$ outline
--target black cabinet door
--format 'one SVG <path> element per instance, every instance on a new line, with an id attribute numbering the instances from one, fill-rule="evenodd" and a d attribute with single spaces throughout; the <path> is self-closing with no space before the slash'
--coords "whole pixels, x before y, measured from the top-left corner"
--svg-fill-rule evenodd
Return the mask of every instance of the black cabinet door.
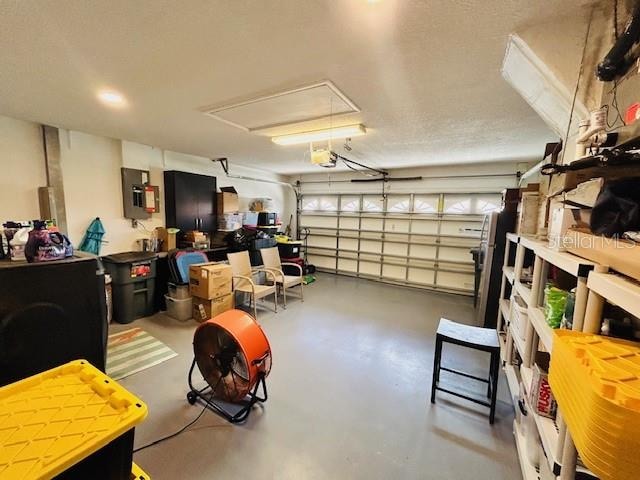
<path id="1" fill-rule="evenodd" d="M 211 232 L 215 230 L 215 205 L 216 177 L 175 171 L 165 171 L 165 199 L 166 221 L 167 227 L 175 227 L 185 232 L 191 230 L 200 230 L 204 232 Z"/>
<path id="2" fill-rule="evenodd" d="M 197 212 L 197 216 L 199 223 L 199 230 L 205 232 L 213 232 L 216 228 L 215 212 L 216 190 L 216 177 L 202 176 L 198 175 L 193 181 L 193 186 L 196 193 Z"/>

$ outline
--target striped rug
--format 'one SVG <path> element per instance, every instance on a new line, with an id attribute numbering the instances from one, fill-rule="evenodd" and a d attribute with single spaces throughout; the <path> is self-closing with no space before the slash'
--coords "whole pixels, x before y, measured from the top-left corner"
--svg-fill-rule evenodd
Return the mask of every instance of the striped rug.
<path id="1" fill-rule="evenodd" d="M 140 328 L 134 328 L 108 336 L 106 371 L 108 375 L 116 381 L 159 364 L 178 355 L 171 348 Z"/>

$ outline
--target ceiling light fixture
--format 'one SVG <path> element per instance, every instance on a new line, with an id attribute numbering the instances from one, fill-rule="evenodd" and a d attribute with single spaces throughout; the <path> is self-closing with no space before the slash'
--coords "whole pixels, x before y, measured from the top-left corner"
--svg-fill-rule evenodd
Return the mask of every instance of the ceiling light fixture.
<path id="1" fill-rule="evenodd" d="M 352 125 L 305 132 L 272 137 L 272 141 L 279 145 L 292 145 L 307 144 L 312 142 L 327 141 L 334 139 L 342 139 L 365 135 L 367 133 L 365 127 L 360 124 Z"/>
<path id="2" fill-rule="evenodd" d="M 126 105 L 126 101 L 123 95 L 117 92 L 110 90 L 103 90 L 99 92 L 97 96 L 99 100 L 103 103 L 108 105 L 117 107 Z"/>

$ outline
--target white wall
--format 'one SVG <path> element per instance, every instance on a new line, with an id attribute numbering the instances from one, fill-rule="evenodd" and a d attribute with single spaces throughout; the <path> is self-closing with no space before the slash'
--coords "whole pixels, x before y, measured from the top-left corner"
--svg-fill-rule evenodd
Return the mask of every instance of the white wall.
<path id="1" fill-rule="evenodd" d="M 274 210 L 279 211 L 286 225 L 290 214 L 295 210 L 295 198 L 291 190 L 281 185 L 227 178 L 219 164 L 214 164 L 206 158 L 162 150 L 145 145 L 60 129 L 61 157 L 69 237 L 75 245 L 79 244 L 89 223 L 96 217 L 100 217 L 106 229 L 102 254 L 136 249 L 136 239 L 148 236 L 147 230 L 164 225 L 165 214 L 164 203 L 163 170 L 177 170 L 216 176 L 219 186 L 235 186 L 241 200 L 241 209 L 246 209 L 250 200 L 257 197 L 272 198 Z M 37 187 L 46 185 L 46 173 L 40 125 L 0 116 L 0 154 L 3 169 L 0 182 L 0 222 L 9 219 L 31 219 L 39 217 Z M 150 182 L 161 187 L 161 209 L 150 220 L 141 222 L 142 227 L 133 228 L 130 220 L 123 218 L 121 180 L 121 167 L 150 170 Z M 263 171 L 232 165 L 230 169 L 233 174 L 272 180 L 283 180 L 279 176 Z"/>
<path id="2" fill-rule="evenodd" d="M 69 237 L 74 245 L 79 245 L 89 224 L 95 217 L 100 217 L 106 232 L 101 254 L 125 251 L 135 249 L 135 239 L 144 237 L 144 233 L 132 228 L 131 221 L 123 218 L 123 211 L 121 189 L 121 178 L 122 154 L 120 141 L 73 131 L 60 130 L 61 155 Z"/>
<path id="3" fill-rule="evenodd" d="M 508 187 L 512 187 L 518 185 L 514 174 L 518 171 L 524 172 L 528 169 L 528 164 L 506 162 L 451 166 L 439 166 L 389 170 L 391 177 L 410 177 L 423 176 L 421 181 L 392 181 L 384 184 L 385 193 L 469 193 L 496 192 Z M 318 173 L 288 177 L 291 182 L 302 181 L 302 193 L 381 193 L 383 184 L 379 182 L 361 183 L 343 182 L 347 180 L 368 178 L 360 174 L 352 172 L 335 172 L 319 167 Z M 366 164 L 366 159 L 360 162 Z"/>
<path id="4" fill-rule="evenodd" d="M 42 141 L 42 131 L 40 125 L 0 116 L 0 223 L 9 220 L 28 220 L 39 218 L 39 209 L 37 187 L 46 186 L 46 173 Z"/>

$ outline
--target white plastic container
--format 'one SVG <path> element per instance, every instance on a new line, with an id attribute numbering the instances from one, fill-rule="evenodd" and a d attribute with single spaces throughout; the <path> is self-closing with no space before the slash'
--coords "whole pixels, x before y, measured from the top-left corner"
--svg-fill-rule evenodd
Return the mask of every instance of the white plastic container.
<path id="1" fill-rule="evenodd" d="M 184 299 L 177 299 L 173 298 L 168 295 L 165 295 L 165 299 L 167 308 L 166 312 L 168 316 L 183 322 L 192 318 L 192 299 L 191 297 Z"/>
<path id="2" fill-rule="evenodd" d="M 512 306 L 513 304 L 512 313 L 512 324 L 513 324 L 515 333 L 525 342 L 526 337 L 526 333 L 528 321 L 528 314 L 527 305 L 524 301 L 520 296 L 516 294 L 512 298 Z"/>
<path id="3" fill-rule="evenodd" d="M 168 295 L 173 299 L 182 300 L 187 299 L 191 297 L 190 289 L 189 288 L 189 284 L 181 285 L 176 284 L 172 283 L 168 283 Z"/>

